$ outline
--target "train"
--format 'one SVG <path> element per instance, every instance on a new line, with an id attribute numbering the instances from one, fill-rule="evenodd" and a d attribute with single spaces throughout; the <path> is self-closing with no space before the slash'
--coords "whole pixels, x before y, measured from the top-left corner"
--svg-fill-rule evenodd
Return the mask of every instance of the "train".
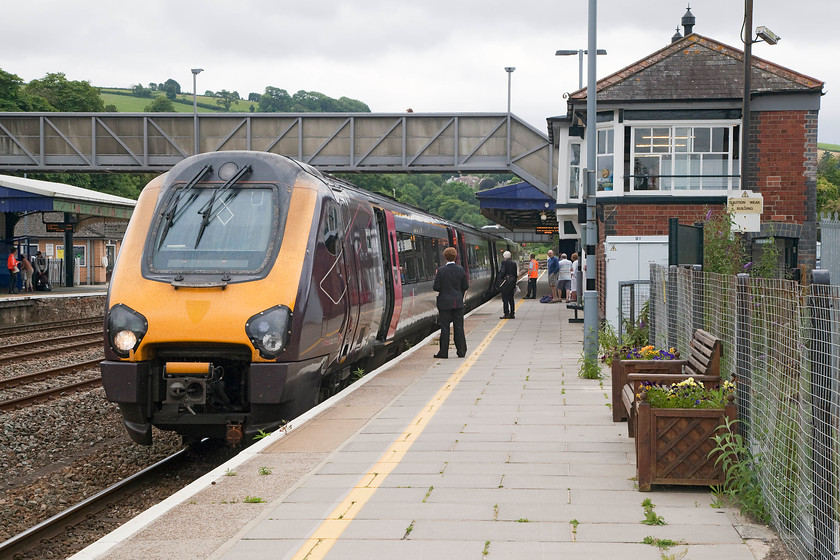
<path id="1" fill-rule="evenodd" d="M 109 286 L 104 319 L 105 360 L 100 363 L 106 398 L 117 405 L 130 438 L 138 444 L 152 444 L 152 427 L 180 434 L 186 443 L 209 437 L 237 445 L 274 430 L 342 389 L 362 373 L 394 357 L 437 328 L 437 312 L 432 284 L 445 247 L 454 246 L 470 280 L 465 305 L 470 309 L 492 297 L 502 252 L 517 250 L 513 242 L 362 189 L 298 161 L 268 152 L 226 151 L 190 156 L 149 182 L 142 191 L 126 231 Z"/>

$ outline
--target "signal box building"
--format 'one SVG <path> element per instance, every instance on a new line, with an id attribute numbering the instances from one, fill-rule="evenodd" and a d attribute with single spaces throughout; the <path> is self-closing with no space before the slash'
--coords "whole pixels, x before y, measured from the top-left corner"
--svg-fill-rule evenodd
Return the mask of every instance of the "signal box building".
<path id="1" fill-rule="evenodd" d="M 743 150 L 750 149 L 751 190 L 764 198 L 759 230 L 745 235 L 751 247 L 773 238 L 784 256 L 786 270 L 814 266 L 816 257 L 816 206 L 817 124 L 823 82 L 753 56 L 750 137 L 746 143 L 741 133 L 744 72 L 742 51 L 692 32 L 649 56 L 597 82 L 597 139 L 596 170 L 597 191 L 596 208 L 599 235 L 597 285 L 602 296 L 607 290 L 605 247 L 611 239 L 667 237 L 669 218 L 679 218 L 681 225 L 703 222 L 709 209 L 723 210 L 729 197 L 741 195 L 740 167 Z M 549 135 L 558 152 L 558 164 L 557 223 L 574 222 L 579 237 L 578 210 L 583 201 L 586 154 L 586 88 L 569 94 L 566 115 L 549 119 Z M 599 315 L 605 316 L 603 296 Z"/>

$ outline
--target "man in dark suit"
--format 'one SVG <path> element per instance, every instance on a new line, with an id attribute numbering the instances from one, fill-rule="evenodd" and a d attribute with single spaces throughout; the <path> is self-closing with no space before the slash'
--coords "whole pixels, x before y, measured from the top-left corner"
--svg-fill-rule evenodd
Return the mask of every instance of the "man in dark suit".
<path id="1" fill-rule="evenodd" d="M 455 263 L 457 252 L 455 248 L 449 247 L 444 250 L 444 257 L 447 263 L 437 269 L 432 288 L 438 293 L 437 300 L 437 306 L 439 313 L 440 335 L 440 346 L 435 358 L 448 358 L 448 354 L 450 331 L 450 322 L 453 326 L 453 335 L 458 357 L 464 357 L 467 351 L 464 328 L 464 295 L 468 288 L 468 282 L 466 274 L 463 268 Z"/>

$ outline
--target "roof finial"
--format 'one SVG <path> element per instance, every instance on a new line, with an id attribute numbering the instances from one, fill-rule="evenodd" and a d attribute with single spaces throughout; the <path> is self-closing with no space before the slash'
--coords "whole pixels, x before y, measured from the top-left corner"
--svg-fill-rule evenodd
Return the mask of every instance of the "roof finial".
<path id="1" fill-rule="evenodd" d="M 695 24 L 695 18 L 691 11 L 689 3 L 686 12 L 681 19 L 681 23 L 684 28 L 684 36 L 688 37 L 687 36 L 693 33 L 693 28 Z"/>
<path id="2" fill-rule="evenodd" d="M 675 34 L 673 35 L 671 39 L 671 43 L 673 43 L 678 41 L 683 38 L 682 37 L 679 30 L 679 26 L 677 26 L 675 30 Z"/>

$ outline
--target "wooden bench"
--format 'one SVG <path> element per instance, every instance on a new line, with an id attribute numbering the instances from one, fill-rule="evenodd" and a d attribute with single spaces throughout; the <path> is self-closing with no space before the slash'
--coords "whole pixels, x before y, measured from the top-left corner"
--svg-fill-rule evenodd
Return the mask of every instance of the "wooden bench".
<path id="1" fill-rule="evenodd" d="M 626 415 L 628 423 L 628 436 L 635 437 L 636 409 L 638 405 L 638 395 L 643 382 L 666 384 L 678 383 L 691 377 L 707 386 L 718 386 L 720 382 L 720 362 L 722 355 L 722 344 L 720 340 L 704 330 L 697 329 L 690 343 L 688 359 L 668 360 L 621 360 L 619 379 L 613 379 L 614 409 L 617 404 L 615 386 L 620 387 L 620 399 L 622 410 Z"/>

